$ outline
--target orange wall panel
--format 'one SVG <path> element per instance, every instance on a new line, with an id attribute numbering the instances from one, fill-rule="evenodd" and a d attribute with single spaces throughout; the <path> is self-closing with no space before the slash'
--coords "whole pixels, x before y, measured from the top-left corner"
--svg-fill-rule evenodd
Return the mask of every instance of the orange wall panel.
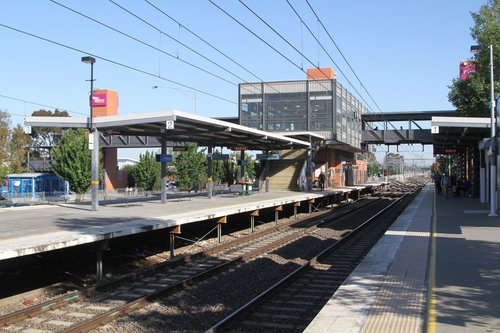
<path id="1" fill-rule="evenodd" d="M 117 92 L 110 90 L 94 90 L 92 95 L 93 97 L 93 114 L 95 117 L 104 116 L 112 116 L 118 114 L 118 96 Z"/>
<path id="2" fill-rule="evenodd" d="M 118 95 L 115 91 L 103 89 L 104 90 L 94 90 L 92 94 L 92 112 L 94 117 L 111 116 L 118 114 Z M 106 171 L 105 184 L 104 186 L 107 193 L 117 188 L 126 187 L 126 177 L 124 181 L 118 177 L 117 160 L 117 149 L 115 148 L 103 149 L 104 167 Z"/>
<path id="3" fill-rule="evenodd" d="M 307 78 L 308 80 L 321 79 L 334 79 L 336 78 L 336 74 L 333 68 L 314 68 L 312 69 L 307 69 Z"/>

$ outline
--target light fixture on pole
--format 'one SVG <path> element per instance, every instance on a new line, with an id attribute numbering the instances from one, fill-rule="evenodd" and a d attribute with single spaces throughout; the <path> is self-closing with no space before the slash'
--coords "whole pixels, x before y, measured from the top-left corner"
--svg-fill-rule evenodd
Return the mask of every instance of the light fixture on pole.
<path id="1" fill-rule="evenodd" d="M 93 84 L 94 80 L 93 75 L 93 66 L 95 62 L 95 58 L 88 56 L 86 56 L 81 58 L 81 62 L 89 64 L 91 65 L 91 69 L 90 88 L 89 102 L 90 112 L 90 122 L 89 127 L 90 131 L 93 131 L 93 117 L 92 102 Z"/>
<path id="2" fill-rule="evenodd" d="M 494 86 L 494 75 L 493 52 L 493 44 L 488 46 L 490 53 L 490 98 L 491 136 L 491 143 L 490 170 L 490 212 L 489 216 L 497 216 L 496 209 L 497 211 L 496 202 L 497 201 L 496 194 L 496 183 L 497 179 L 496 160 L 497 159 L 496 152 L 496 120 L 495 109 Z M 483 47 L 476 45 L 470 47 L 471 52 L 476 52 L 480 51 Z"/>
<path id="3" fill-rule="evenodd" d="M 194 95 L 194 114 L 197 114 L 197 95 L 196 90 L 181 89 L 179 88 L 167 86 L 161 86 L 155 85 L 151 87 L 153 88 L 151 89 L 165 88 L 179 91 L 187 94 L 188 93 L 193 93 Z"/>
<path id="4" fill-rule="evenodd" d="M 81 57 L 81 61 L 91 65 L 90 91 L 89 98 L 90 115 L 89 116 L 89 142 L 92 141 L 92 145 L 89 144 L 89 147 L 92 146 L 91 178 L 92 211 L 97 211 L 99 203 L 98 202 L 99 168 L 99 135 L 97 130 L 93 121 L 93 109 L 92 105 L 93 85 L 94 80 L 93 71 L 93 66 L 95 62 L 95 58 L 89 56 Z"/>

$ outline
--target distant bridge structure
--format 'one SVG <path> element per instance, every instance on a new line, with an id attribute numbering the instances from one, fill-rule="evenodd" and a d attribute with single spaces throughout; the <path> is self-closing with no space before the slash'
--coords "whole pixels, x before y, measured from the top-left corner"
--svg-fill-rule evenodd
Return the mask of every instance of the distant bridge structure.
<path id="1" fill-rule="evenodd" d="M 424 129 L 419 123 L 426 121 L 431 121 L 433 116 L 446 117 L 456 117 L 456 110 L 443 110 L 441 111 L 428 111 L 406 112 L 390 112 L 370 113 L 362 115 L 362 144 L 382 144 L 389 145 L 412 144 L 418 143 L 424 145 L 430 145 L 434 144 L 434 139 L 430 128 Z M 407 122 L 408 126 L 394 126 L 393 122 L 402 123 Z M 373 124 L 382 124 L 381 129 L 378 125 L 376 126 Z"/>

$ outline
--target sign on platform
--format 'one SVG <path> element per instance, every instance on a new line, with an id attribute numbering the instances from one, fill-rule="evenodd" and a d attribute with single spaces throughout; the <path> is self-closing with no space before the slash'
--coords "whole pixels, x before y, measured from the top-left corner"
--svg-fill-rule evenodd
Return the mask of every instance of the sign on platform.
<path id="1" fill-rule="evenodd" d="M 93 150 L 94 148 L 94 136 L 92 132 L 90 132 L 88 136 L 88 148 L 89 150 Z"/>
<path id="2" fill-rule="evenodd" d="M 171 130 L 175 128 L 175 121 L 171 120 L 167 120 L 166 123 L 166 129 L 169 130 L 169 129 Z"/>
<path id="3" fill-rule="evenodd" d="M 156 154 L 156 161 L 159 162 L 166 163 L 170 163 L 174 160 L 173 159 L 171 154 Z"/>
<path id="4" fill-rule="evenodd" d="M 278 160 L 280 159 L 280 155 L 278 154 L 256 154 L 256 159 L 259 160 Z"/>
<path id="5" fill-rule="evenodd" d="M 431 134 L 439 134 L 439 126 L 431 126 Z"/>

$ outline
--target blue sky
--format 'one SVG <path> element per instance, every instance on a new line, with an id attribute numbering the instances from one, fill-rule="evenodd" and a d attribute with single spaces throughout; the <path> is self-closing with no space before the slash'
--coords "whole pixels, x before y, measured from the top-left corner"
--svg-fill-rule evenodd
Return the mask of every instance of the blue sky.
<path id="1" fill-rule="evenodd" d="M 112 0 L 145 21 L 140 20 L 107 0 L 56 0 L 60 3 L 152 46 L 148 47 L 79 15 L 49 0 L 1 0 L 0 7 L 0 38 L 3 47 L 0 53 L 0 108 L 11 114 L 13 124 L 22 123 L 24 116 L 44 107 L 11 99 L 18 99 L 68 110 L 74 116 L 88 115 L 88 101 L 90 66 L 79 61 L 83 55 L 92 55 L 98 58 L 94 67 L 95 88 L 116 90 L 119 95 L 119 114 L 159 111 L 172 108 L 188 112 L 195 112 L 194 93 L 189 87 L 200 90 L 196 93 L 196 112 L 205 116 L 237 116 L 238 82 L 247 82 L 304 79 L 306 75 L 299 68 L 333 67 L 338 74 L 337 79 L 354 94 L 357 89 L 373 111 L 412 111 L 453 109 L 447 98 L 449 84 L 458 76 L 459 61 L 471 58 L 469 48 L 474 42 L 470 36 L 470 28 L 473 23 L 470 12 L 477 12 L 485 0 L 432 0 L 408 1 L 392 0 L 370 1 L 309 0 L 310 4 L 378 106 L 373 103 L 316 19 L 305 0 L 288 0 L 328 52 L 323 52 L 285 0 L 248 0 L 242 1 L 266 21 L 305 56 L 300 55 L 262 23 L 241 2 L 234 0 L 212 0 L 218 5 L 287 57 L 289 62 L 235 22 L 208 0 L 149 1 L 181 24 L 176 23 L 144 1 Z M 188 28 L 240 64 L 235 64 L 190 34 Z M 11 30 L 5 25 L 73 48 L 66 48 Z M 172 40 L 170 35 L 219 65 L 215 65 Z M 417 159 L 423 147 L 408 147 Z M 208 74 L 178 60 L 191 63 L 213 74 Z"/>

